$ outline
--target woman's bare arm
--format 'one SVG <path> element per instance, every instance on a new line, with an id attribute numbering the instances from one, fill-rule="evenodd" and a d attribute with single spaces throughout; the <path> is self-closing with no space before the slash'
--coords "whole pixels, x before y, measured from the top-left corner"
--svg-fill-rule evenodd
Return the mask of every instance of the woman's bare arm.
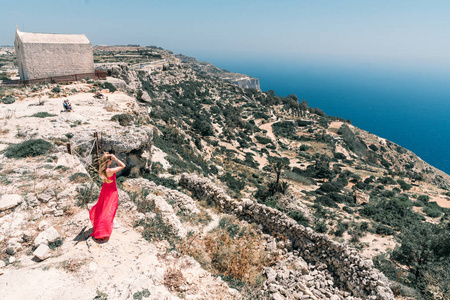
<path id="1" fill-rule="evenodd" d="M 126 165 L 121 161 L 114 156 L 116 155 L 111 154 L 110 156 L 112 160 L 115 160 L 119 165 L 119 167 L 111 168 L 107 169 L 107 173 L 111 174 L 111 175 L 120 171 L 126 167 Z M 109 175 L 108 177 L 110 177 Z"/>

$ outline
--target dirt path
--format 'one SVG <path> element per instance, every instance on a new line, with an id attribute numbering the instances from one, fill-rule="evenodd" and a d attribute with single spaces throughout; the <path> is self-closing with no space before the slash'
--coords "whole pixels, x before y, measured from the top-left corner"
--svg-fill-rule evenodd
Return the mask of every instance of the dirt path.
<path id="1" fill-rule="evenodd" d="M 150 293 L 150 297 L 144 299 L 180 299 L 171 293 L 165 285 L 165 274 L 174 270 L 180 270 L 183 275 L 184 296 L 190 295 L 197 299 L 211 299 L 218 293 L 224 295 L 224 299 L 230 299 L 227 286 L 219 279 L 213 277 L 201 267 L 193 258 L 184 256 L 167 254 L 167 243 L 148 243 L 131 227 L 124 225 L 125 221 L 118 219 L 122 227 L 113 231 L 111 238 L 107 243 L 101 244 L 95 242 L 91 239 L 85 240 L 88 234 L 80 234 L 83 228 L 90 228 L 87 211 L 82 211 L 69 220 L 67 230 L 72 233 L 67 235 L 62 246 L 53 252 L 54 256 L 42 262 L 34 262 L 31 256 L 22 255 L 19 259 L 18 267 L 10 265 L 4 269 L 5 273 L 0 278 L 0 299 L 92 299 L 97 295 L 97 291 L 107 294 L 109 299 L 133 299 L 134 293 L 141 293 L 147 289 Z"/>
<path id="2" fill-rule="evenodd" d="M 260 129 L 268 131 L 267 132 L 267 136 L 272 140 L 274 144 L 277 148 L 278 150 L 278 145 L 277 140 L 273 132 L 272 128 L 272 124 L 277 123 L 275 122 L 269 122 L 271 123 L 266 123 L 259 126 Z"/>
<path id="3" fill-rule="evenodd" d="M 437 202 L 438 205 L 444 208 L 450 208 L 450 201 L 448 197 L 442 196 L 438 196 L 436 197 L 432 197 L 430 201 L 434 201 Z"/>

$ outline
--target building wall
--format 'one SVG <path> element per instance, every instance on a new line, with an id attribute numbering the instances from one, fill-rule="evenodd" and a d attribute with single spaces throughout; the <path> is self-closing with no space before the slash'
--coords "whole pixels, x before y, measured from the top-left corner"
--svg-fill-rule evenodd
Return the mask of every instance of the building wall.
<path id="1" fill-rule="evenodd" d="M 21 79 L 24 79 L 24 74 L 23 67 L 25 64 L 25 58 L 24 56 L 22 44 L 19 38 L 16 35 L 15 44 L 14 42 L 15 47 L 15 51 L 18 63 L 19 75 Z"/>
<path id="2" fill-rule="evenodd" d="M 19 38 L 18 41 L 16 39 L 16 48 L 20 75 L 23 80 L 76 74 L 85 73 L 94 73 L 93 48 L 91 44 L 74 44 L 52 43 L 22 43 Z"/>

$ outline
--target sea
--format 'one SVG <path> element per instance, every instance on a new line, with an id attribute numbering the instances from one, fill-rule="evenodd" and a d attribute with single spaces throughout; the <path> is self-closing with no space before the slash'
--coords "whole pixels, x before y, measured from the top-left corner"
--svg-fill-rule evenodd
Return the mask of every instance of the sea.
<path id="1" fill-rule="evenodd" d="M 308 102 L 310 107 L 318 107 L 328 115 L 350 119 L 353 125 L 400 145 L 412 151 L 425 161 L 450 175 L 450 70 L 436 66 L 411 66 L 407 64 L 380 64 L 364 62 L 306 61 L 283 58 L 270 58 L 232 57 L 228 58 L 209 56 L 200 59 L 230 71 L 246 74 L 259 79 L 262 91 L 274 90 L 277 95 L 285 96 L 293 93 L 301 100 Z"/>

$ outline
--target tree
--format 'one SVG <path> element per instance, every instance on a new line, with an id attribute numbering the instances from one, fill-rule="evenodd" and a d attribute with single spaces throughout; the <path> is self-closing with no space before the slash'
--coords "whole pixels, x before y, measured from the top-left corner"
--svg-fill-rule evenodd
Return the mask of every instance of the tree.
<path id="1" fill-rule="evenodd" d="M 272 171 L 276 173 L 276 185 L 277 187 L 279 186 L 280 176 L 281 178 L 281 173 L 286 167 L 287 166 L 285 162 L 281 161 L 277 161 L 277 162 L 271 164 L 270 166 L 272 170 Z"/>

